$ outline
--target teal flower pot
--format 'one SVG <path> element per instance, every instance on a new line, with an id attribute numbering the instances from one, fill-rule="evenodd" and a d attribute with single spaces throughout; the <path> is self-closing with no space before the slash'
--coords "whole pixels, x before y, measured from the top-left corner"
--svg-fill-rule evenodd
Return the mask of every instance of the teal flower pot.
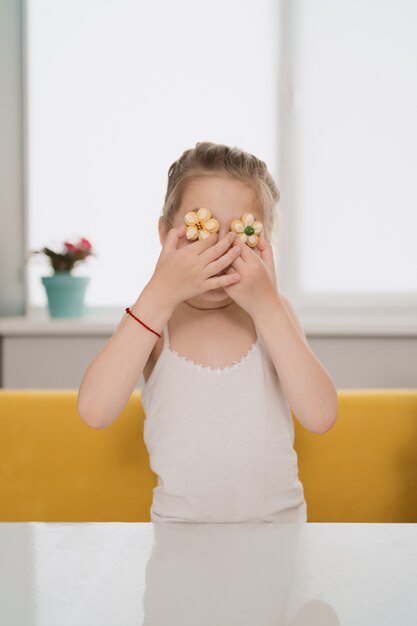
<path id="1" fill-rule="evenodd" d="M 41 279 L 47 294 L 49 315 L 54 318 L 74 318 L 81 317 L 85 311 L 84 301 L 86 289 L 90 281 L 90 277 L 80 276 L 74 276 L 68 271 L 57 271 L 51 276 L 43 276 Z"/>

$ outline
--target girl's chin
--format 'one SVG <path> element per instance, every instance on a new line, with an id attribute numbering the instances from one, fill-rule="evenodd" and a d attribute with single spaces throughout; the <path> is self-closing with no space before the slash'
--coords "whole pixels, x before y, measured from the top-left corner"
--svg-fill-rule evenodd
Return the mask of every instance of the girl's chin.
<path id="1" fill-rule="evenodd" d="M 219 287 L 221 288 L 217 288 L 207 291 L 200 295 L 201 300 L 208 300 L 212 301 L 214 300 L 219 301 L 223 301 L 230 300 L 230 298 L 223 287 Z"/>
<path id="2" fill-rule="evenodd" d="M 202 294 L 201 293 L 201 297 L 205 297 L 208 294 L 213 294 L 218 293 L 223 294 L 224 297 L 228 297 L 224 288 L 223 287 L 219 287 L 207 291 Z"/>

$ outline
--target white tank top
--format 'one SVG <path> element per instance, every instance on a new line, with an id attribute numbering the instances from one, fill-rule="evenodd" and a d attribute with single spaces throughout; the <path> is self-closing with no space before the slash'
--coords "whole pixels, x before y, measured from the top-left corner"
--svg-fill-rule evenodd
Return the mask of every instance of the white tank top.
<path id="1" fill-rule="evenodd" d="M 170 348 L 167 323 L 163 330 L 163 348 L 147 382 L 141 376 L 141 398 L 145 414 L 144 429 L 144 441 L 149 454 L 151 468 L 158 477 L 158 484 L 154 487 L 150 516 L 153 522 L 173 521 L 190 522 L 225 522 L 274 521 L 286 523 L 307 521 L 307 509 L 303 486 L 298 477 L 297 453 L 294 449 L 294 426 L 288 403 L 283 395 L 279 379 L 272 361 L 259 336 L 244 357 L 225 368 L 213 368 L 195 363 Z"/>

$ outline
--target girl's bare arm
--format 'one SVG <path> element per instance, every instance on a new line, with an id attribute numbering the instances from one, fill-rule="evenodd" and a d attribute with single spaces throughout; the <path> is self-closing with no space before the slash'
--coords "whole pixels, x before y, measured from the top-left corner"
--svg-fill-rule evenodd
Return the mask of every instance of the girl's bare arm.
<path id="1" fill-rule="evenodd" d="M 126 313 L 114 333 L 87 368 L 82 379 L 78 393 L 77 408 L 80 417 L 85 423 L 94 428 L 104 428 L 110 425 L 120 414 L 127 403 L 142 373 L 158 337 Z M 159 333 L 172 315 L 173 307 L 164 301 L 156 284 L 149 281 L 130 310 L 147 325 Z"/>
<path id="2" fill-rule="evenodd" d="M 154 330 L 161 334 L 163 328 L 171 316 L 177 304 L 185 299 L 214 288 L 233 283 L 233 275 L 216 275 L 230 264 L 237 254 L 230 249 L 235 233 L 230 233 L 219 242 L 216 234 L 178 250 L 179 240 L 185 236 L 186 224 L 179 227 L 170 229 L 167 235 L 154 273 L 135 303 L 131 308 L 132 313 Z M 158 337 L 126 313 L 114 333 L 88 367 L 83 377 L 79 388 L 77 406 L 78 412 L 83 421 L 94 428 L 104 428 L 110 425 L 120 414 L 127 403 L 140 377 Z"/>

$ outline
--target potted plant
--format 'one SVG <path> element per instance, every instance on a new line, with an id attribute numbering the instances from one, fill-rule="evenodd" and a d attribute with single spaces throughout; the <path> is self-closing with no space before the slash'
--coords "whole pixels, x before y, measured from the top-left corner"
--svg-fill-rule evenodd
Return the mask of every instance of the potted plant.
<path id="1" fill-rule="evenodd" d="M 55 252 L 47 247 L 37 250 L 30 251 L 30 255 L 37 254 L 45 254 L 49 259 L 54 273 L 50 276 L 42 276 L 41 279 L 46 291 L 48 302 L 48 309 L 50 317 L 67 318 L 81 317 L 84 313 L 84 304 L 85 292 L 90 280 L 88 276 L 75 276 L 70 273 L 75 265 L 84 261 L 90 255 L 97 256 L 92 250 L 90 242 L 83 237 L 78 242 L 74 244 L 64 240 L 62 252 Z"/>

